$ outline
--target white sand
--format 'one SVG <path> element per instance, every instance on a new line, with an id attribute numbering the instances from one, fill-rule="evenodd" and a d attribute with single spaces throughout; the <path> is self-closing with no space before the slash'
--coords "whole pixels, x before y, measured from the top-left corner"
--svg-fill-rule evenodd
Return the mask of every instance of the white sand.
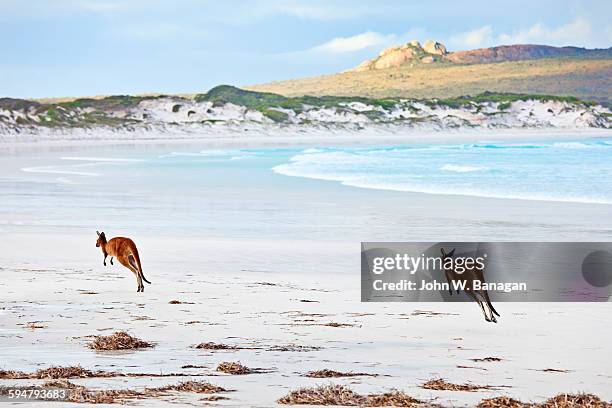
<path id="1" fill-rule="evenodd" d="M 484 322 L 475 304 L 368 304 L 359 302 L 358 247 L 353 242 L 319 243 L 308 242 L 167 240 L 151 237 L 140 243 L 145 274 L 152 282 L 143 294 L 136 293 L 136 283 L 130 273 L 118 265 L 102 267 L 102 257 L 90 235 L 13 234 L 3 238 L 0 325 L 0 368 L 30 371 L 54 365 L 77 365 L 87 368 L 133 372 L 205 372 L 214 383 L 237 391 L 227 394 L 230 400 L 216 402 L 225 406 L 273 406 L 274 401 L 296 387 L 333 383 L 347 384 L 358 392 L 380 392 L 394 388 L 403 390 L 411 395 L 449 405 L 469 405 L 485 397 L 508 395 L 526 400 L 541 400 L 561 392 L 591 392 L 612 400 L 612 374 L 608 360 L 612 335 L 609 323 L 611 304 L 526 304 L 508 303 L 495 305 L 502 316 L 498 325 Z M 158 345 L 154 349 L 122 353 L 89 351 L 82 336 L 111 333 L 119 328 Z M 137 388 L 178 382 L 177 378 L 72 380 L 93 388 Z M 424 390 L 418 385 L 438 376 L 452 382 L 505 386 L 497 390 L 478 392 L 449 392 Z M 214 369 L 220 361 L 240 361 L 247 366 L 271 369 L 272 373 L 241 376 L 215 375 Z M 375 373 L 381 376 L 326 380 L 301 377 L 305 372 L 322 368 Z M 190 348 L 193 344 L 210 341 L 241 346 L 254 346 L 262 349 L 212 352 Z M 299 352 L 267 351 L 268 347 L 287 344 L 321 347 L 318 351 Z M 166 401 L 195 402 L 195 396 L 182 394 L 157 400 L 156 406 Z M 266 272 L 267 262 L 282 262 L 289 271 L 285 274 Z M 476 363 L 470 358 L 501 357 L 502 362 Z M 443 312 L 449 315 L 412 315 L 415 310 Z M 23 325 L 33 321 L 46 327 L 32 330 Z M 29 380 L 3 380 L 2 384 L 33 383 Z M 205 369 L 180 369 L 185 364 L 204 365 Z M 537 371 L 548 368 L 571 370 L 565 373 Z M 349 327 L 321 326 L 330 322 L 353 325 Z M 174 299 L 194 303 L 174 305 L 167 303 Z M 353 273 L 339 273 L 350 265 L 355 266 Z M 135 403 L 150 406 L 152 399 Z"/>

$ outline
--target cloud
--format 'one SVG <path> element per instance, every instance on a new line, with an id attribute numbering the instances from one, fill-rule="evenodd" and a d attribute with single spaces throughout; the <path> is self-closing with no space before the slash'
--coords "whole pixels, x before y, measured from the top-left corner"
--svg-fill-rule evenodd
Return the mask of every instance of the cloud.
<path id="1" fill-rule="evenodd" d="M 375 32 L 368 31 L 363 33 L 348 37 L 337 37 L 323 44 L 317 46 L 313 48 L 314 50 L 323 51 L 334 53 L 344 53 L 353 52 L 373 47 L 379 47 L 396 39 L 398 37 L 394 35 L 385 35 Z"/>
<path id="2" fill-rule="evenodd" d="M 538 23 L 526 28 L 517 30 L 507 33 L 494 34 L 492 26 L 488 25 L 468 31 L 452 35 L 447 42 L 451 49 L 469 49 L 501 45 L 526 44 L 541 44 L 559 46 L 566 46 L 570 45 L 588 47 L 609 47 L 612 42 L 612 25 L 600 26 L 595 30 L 592 23 L 584 17 L 578 17 L 569 23 L 552 28 L 542 23 Z"/>
<path id="3" fill-rule="evenodd" d="M 449 40 L 448 45 L 453 48 L 470 48 L 470 49 L 483 47 L 491 45 L 495 42 L 493 36 L 493 31 L 491 25 L 487 25 L 476 29 L 454 35 Z"/>
<path id="4" fill-rule="evenodd" d="M 312 47 L 309 51 L 325 52 L 334 54 L 351 53 L 369 49 L 374 49 L 379 50 L 384 47 L 402 44 L 414 39 L 424 38 L 425 29 L 420 28 L 414 28 L 403 34 L 383 34 L 378 32 L 368 31 L 348 37 L 338 37 L 319 45 Z"/>
<path id="5" fill-rule="evenodd" d="M 516 31 L 509 34 L 500 34 L 498 38 L 500 43 L 508 44 L 525 43 L 534 43 L 563 46 L 566 45 L 589 45 L 596 41 L 591 22 L 584 18 L 578 17 L 573 21 L 565 25 L 554 28 L 550 28 L 542 24 L 536 24 L 524 30 Z"/>

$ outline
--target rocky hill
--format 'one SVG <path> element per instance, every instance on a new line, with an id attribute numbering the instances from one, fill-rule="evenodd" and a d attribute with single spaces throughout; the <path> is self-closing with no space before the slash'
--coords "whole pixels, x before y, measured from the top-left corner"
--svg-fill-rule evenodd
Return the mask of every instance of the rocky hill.
<path id="1" fill-rule="evenodd" d="M 400 97 L 418 99 L 447 98 L 479 94 L 487 91 L 501 93 L 542 94 L 562 96 L 570 95 L 585 100 L 591 100 L 606 103 L 612 102 L 612 59 L 552 58 L 543 59 L 477 64 L 428 63 L 406 64 L 386 69 L 374 69 L 273 82 L 244 87 L 249 90 L 278 93 L 285 96 L 322 95 L 361 96 L 376 98 Z"/>
<path id="2" fill-rule="evenodd" d="M 496 62 L 511 61 L 532 60 L 546 58 L 580 58 L 603 59 L 612 59 L 612 47 L 605 49 L 588 49 L 568 46 L 566 47 L 557 47 L 542 45 L 510 45 L 508 46 L 501 46 L 449 53 L 445 58 L 448 61 L 459 64 L 476 64 Z"/>
<path id="3" fill-rule="evenodd" d="M 602 49 L 588 49 L 576 47 L 557 47 L 542 45 L 512 45 L 478 49 L 466 51 L 448 52 L 444 44 L 431 40 L 426 42 L 422 45 L 415 39 L 406 44 L 385 49 L 375 58 L 367 60 L 348 72 L 358 72 L 404 66 L 404 65 L 427 64 L 438 62 L 445 62 L 457 64 L 478 64 L 509 61 L 535 60 L 545 58 L 591 58 L 612 59 L 612 48 Z"/>

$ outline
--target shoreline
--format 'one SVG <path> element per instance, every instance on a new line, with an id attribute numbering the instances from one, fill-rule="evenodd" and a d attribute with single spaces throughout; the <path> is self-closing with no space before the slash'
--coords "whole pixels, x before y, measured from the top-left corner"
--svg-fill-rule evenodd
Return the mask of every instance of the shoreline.
<path id="1" fill-rule="evenodd" d="M 310 128 L 308 133 L 300 126 L 290 127 L 281 128 L 255 129 L 207 129 L 197 137 L 191 132 L 178 132 L 173 134 L 165 132 L 146 131 L 122 132 L 109 131 L 104 129 L 78 132 L 74 134 L 59 134 L 60 139 L 53 139 L 48 136 L 35 140 L 18 140 L 18 136 L 8 138 L 0 136 L 0 150 L 85 146 L 142 145 L 180 145 L 197 144 L 204 147 L 219 148 L 232 148 L 277 147 L 369 145 L 402 144 L 431 144 L 505 141 L 550 140 L 582 140 L 603 137 L 612 137 L 612 129 L 561 129 L 557 128 L 523 129 L 489 129 L 423 130 L 411 128 L 404 129 L 374 128 L 359 131 Z"/>

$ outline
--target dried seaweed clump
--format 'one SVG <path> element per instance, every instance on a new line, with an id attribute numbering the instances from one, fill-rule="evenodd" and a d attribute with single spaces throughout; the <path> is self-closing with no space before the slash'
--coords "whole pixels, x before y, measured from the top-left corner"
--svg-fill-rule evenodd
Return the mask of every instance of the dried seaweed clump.
<path id="1" fill-rule="evenodd" d="M 357 372 L 342 372 L 326 369 L 310 371 L 303 376 L 314 378 L 333 378 L 344 377 L 365 376 L 376 376 L 376 374 L 365 373 Z"/>
<path id="2" fill-rule="evenodd" d="M 535 406 L 545 408 L 612 408 L 612 403 L 610 402 L 602 401 L 599 397 L 592 394 L 560 394 L 549 399 L 543 403 Z"/>
<path id="3" fill-rule="evenodd" d="M 313 388 L 303 388 L 291 392 L 277 401 L 279 404 L 294 405 L 325 405 L 348 406 L 375 407 L 383 407 L 387 406 L 417 408 L 418 407 L 435 407 L 436 405 L 429 404 L 414 398 L 400 391 L 393 391 L 381 394 L 361 395 L 342 385 L 330 385 L 332 384 Z"/>
<path id="4" fill-rule="evenodd" d="M 42 386 L 33 386 L 19 387 L 24 390 L 29 389 L 42 389 L 59 388 L 68 389 L 69 391 L 64 401 L 78 403 L 87 403 L 98 404 L 107 403 L 109 404 L 122 402 L 126 400 L 146 397 L 147 395 L 144 393 L 132 390 L 102 390 L 98 391 L 90 390 L 83 386 L 74 384 L 66 380 L 55 380 L 44 383 Z M 4 390 L 0 390 L 1 396 Z"/>
<path id="5" fill-rule="evenodd" d="M 509 397 L 505 396 L 483 399 L 475 408 L 521 408 L 536 407 L 532 404 L 527 404 Z"/>
<path id="6" fill-rule="evenodd" d="M 93 372 L 89 370 L 83 368 L 79 366 L 75 366 L 63 367 L 54 366 L 46 369 L 41 369 L 36 371 L 32 376 L 33 378 L 42 379 L 51 379 L 74 378 L 108 377 L 113 375 L 113 373 L 97 372 Z"/>
<path id="7" fill-rule="evenodd" d="M 456 391 L 470 391 L 489 390 L 495 388 L 488 385 L 459 384 L 455 384 L 447 382 L 442 379 L 435 379 L 425 382 L 421 387 L 425 389 L 435 390 Z"/>
<path id="8" fill-rule="evenodd" d="M 323 324 L 323 326 L 332 327 L 353 327 L 354 325 L 355 324 L 342 323 L 334 322 L 331 322 Z"/>
<path id="9" fill-rule="evenodd" d="M 97 350 L 126 350 L 144 348 L 154 347 L 154 344 L 150 343 L 129 335 L 126 331 L 119 331 L 109 336 L 95 336 L 93 341 L 87 347 Z"/>
<path id="10" fill-rule="evenodd" d="M 482 400 L 475 408 L 612 408 L 612 403 L 603 401 L 597 396 L 590 394 L 560 394 L 549 399 L 542 403 L 525 403 L 505 396 Z"/>
<path id="11" fill-rule="evenodd" d="M 151 390 L 164 392 L 167 391 L 171 391 L 188 392 L 209 394 L 214 393 L 223 392 L 228 391 L 220 386 L 217 386 L 207 382 L 193 381 L 186 381 L 178 384 L 157 388 Z"/>
<path id="12" fill-rule="evenodd" d="M 483 358 L 475 358 L 471 359 L 471 361 L 478 362 L 497 362 L 502 361 L 502 359 L 497 357 L 485 357 Z"/>
<path id="13" fill-rule="evenodd" d="M 27 373 L 19 371 L 6 371 L 0 370 L 0 379 L 55 379 L 78 378 L 109 377 L 119 376 L 119 373 L 100 371 L 94 372 L 83 368 L 79 366 L 71 366 L 65 367 L 53 366 L 45 369 L 40 369 L 32 373 Z"/>
<path id="14" fill-rule="evenodd" d="M 395 390 L 393 391 L 381 394 L 376 394 L 368 395 L 366 399 L 365 406 L 370 407 L 425 407 L 423 406 L 432 407 L 436 405 L 429 404 L 425 404 L 421 401 L 410 396 L 400 391 Z"/>
<path id="15" fill-rule="evenodd" d="M 68 389 L 69 391 L 64 401 L 76 403 L 106 404 L 121 403 L 131 399 L 154 398 L 160 396 L 169 391 L 201 393 L 206 394 L 213 394 L 219 392 L 226 392 L 226 389 L 211 384 L 207 382 L 189 381 L 173 385 L 156 388 L 148 388 L 141 392 L 133 390 L 91 390 L 83 386 L 74 384 L 66 380 L 54 380 L 45 383 L 41 386 L 32 386 L 18 387 L 23 390 L 29 390 L 59 388 Z M 0 395 L 7 395 L 9 389 L 15 389 L 15 387 L 8 387 L 0 386 Z"/>
<path id="16" fill-rule="evenodd" d="M 223 372 L 228 374 L 237 375 L 242 375 L 249 374 L 253 371 L 239 362 L 222 362 L 217 366 L 216 371 Z"/>
<path id="17" fill-rule="evenodd" d="M 0 379 L 25 379 L 29 378 L 29 374 L 26 373 L 21 371 L 7 370 L 0 370 Z"/>
<path id="18" fill-rule="evenodd" d="M 237 347 L 220 343 L 207 342 L 203 342 L 195 346 L 196 349 L 220 350 L 232 350 L 237 349 Z"/>
<path id="19" fill-rule="evenodd" d="M 356 393 L 347 387 L 340 385 L 327 385 L 325 386 L 319 386 L 315 388 L 302 388 L 291 392 L 277 401 L 279 404 L 294 405 L 328 405 L 351 406 L 357 406 L 362 405 L 364 401 L 364 397 Z"/>

